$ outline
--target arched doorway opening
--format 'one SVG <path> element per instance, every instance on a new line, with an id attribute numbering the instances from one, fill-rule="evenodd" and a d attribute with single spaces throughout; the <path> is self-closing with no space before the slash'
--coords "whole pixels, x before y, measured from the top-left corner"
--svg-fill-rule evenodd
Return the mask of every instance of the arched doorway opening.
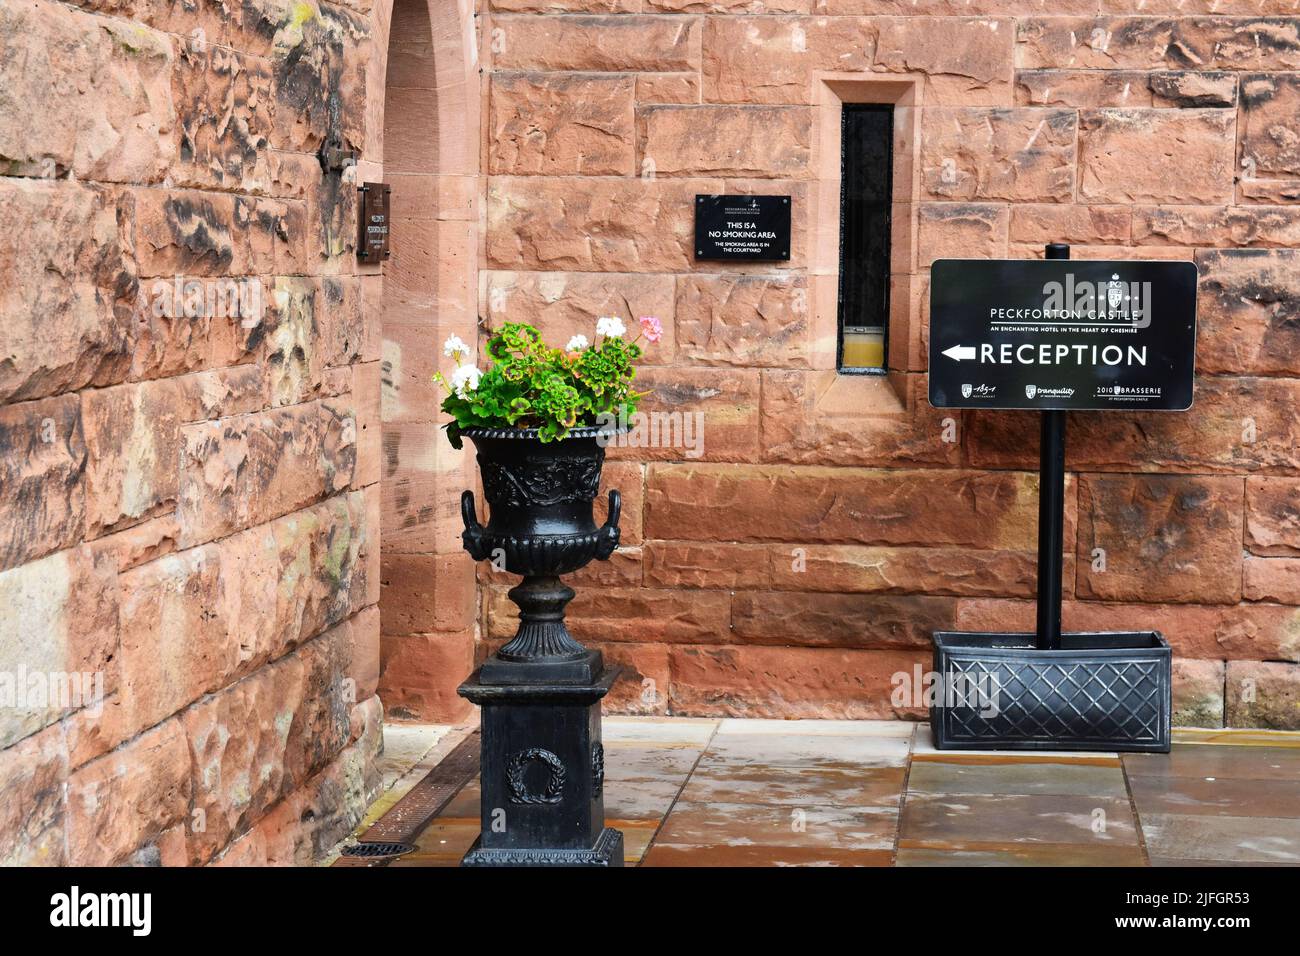
<path id="1" fill-rule="evenodd" d="M 473 665 L 477 608 L 474 567 L 461 548 L 458 496 L 473 478 L 464 453 L 451 449 L 438 426 L 440 395 L 430 379 L 442 358 L 442 343 L 452 332 L 474 343 L 477 307 L 478 228 L 478 83 L 473 41 L 473 9 L 451 0 L 391 0 L 388 19 L 377 9 L 370 74 L 372 110 L 382 102 L 383 180 L 391 187 L 392 255 L 382 269 L 382 488 L 381 699 L 390 718 L 453 722 L 466 716 L 471 708 L 454 693 Z"/>

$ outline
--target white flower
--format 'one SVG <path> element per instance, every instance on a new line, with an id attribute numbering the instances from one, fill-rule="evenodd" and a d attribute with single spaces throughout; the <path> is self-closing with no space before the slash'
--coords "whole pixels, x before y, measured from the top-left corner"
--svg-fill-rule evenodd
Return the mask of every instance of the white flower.
<path id="1" fill-rule="evenodd" d="M 468 346 L 459 336 L 452 334 L 446 340 L 443 348 L 444 354 L 448 357 L 455 358 L 458 362 L 463 358 L 469 358 L 471 354 L 471 350 Z"/>
<path id="2" fill-rule="evenodd" d="M 564 351 L 581 351 L 588 348 L 590 343 L 584 334 L 575 334 L 568 342 Z"/>
<path id="3" fill-rule="evenodd" d="M 620 338 L 625 334 L 626 329 L 624 324 L 620 317 L 602 317 L 598 319 L 596 330 L 596 334 L 605 336 L 609 338 Z"/>
<path id="4" fill-rule="evenodd" d="M 482 374 L 478 368 L 471 365 L 458 367 L 451 375 L 451 389 L 458 397 L 465 399 L 469 397 L 468 393 L 477 389 Z"/>

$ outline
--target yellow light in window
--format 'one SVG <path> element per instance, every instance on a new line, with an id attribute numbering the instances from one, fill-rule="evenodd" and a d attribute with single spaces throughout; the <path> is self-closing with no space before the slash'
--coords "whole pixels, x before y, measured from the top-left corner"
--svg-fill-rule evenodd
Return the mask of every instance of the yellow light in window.
<path id="1" fill-rule="evenodd" d="M 846 368 L 883 368 L 885 364 L 884 347 L 884 328 L 855 326 L 844 329 L 841 365 Z"/>

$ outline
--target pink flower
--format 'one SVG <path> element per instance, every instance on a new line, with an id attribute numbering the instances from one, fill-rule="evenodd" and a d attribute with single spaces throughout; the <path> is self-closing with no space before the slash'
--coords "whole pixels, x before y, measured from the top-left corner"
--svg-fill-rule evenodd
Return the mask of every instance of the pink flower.
<path id="1" fill-rule="evenodd" d="M 656 343 L 660 341 L 663 332 L 661 322 L 656 317 L 650 316 L 643 316 L 639 320 L 642 332 L 647 340 L 652 343 Z"/>

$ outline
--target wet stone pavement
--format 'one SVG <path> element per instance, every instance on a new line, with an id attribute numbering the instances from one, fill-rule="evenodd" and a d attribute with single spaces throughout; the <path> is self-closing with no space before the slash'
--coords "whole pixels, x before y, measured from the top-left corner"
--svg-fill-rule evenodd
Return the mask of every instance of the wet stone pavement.
<path id="1" fill-rule="evenodd" d="M 1300 865 L 1300 733 L 1176 730 L 1171 755 L 941 752 L 934 750 L 928 725 L 890 721 L 804 721 L 613 717 L 604 719 L 606 821 L 624 832 L 628 866 L 1020 866 Z M 415 840 L 416 849 L 390 866 L 455 866 L 477 835 L 479 791 L 476 779 L 465 785 Z"/>

